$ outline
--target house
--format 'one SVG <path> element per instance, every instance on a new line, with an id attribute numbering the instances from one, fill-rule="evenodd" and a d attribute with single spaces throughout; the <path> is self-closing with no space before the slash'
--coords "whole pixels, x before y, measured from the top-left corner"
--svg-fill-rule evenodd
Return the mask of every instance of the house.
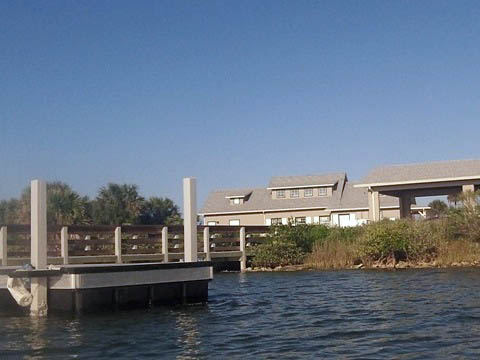
<path id="1" fill-rule="evenodd" d="M 222 190 L 215 190 L 210 193 L 200 213 L 204 217 L 204 225 L 228 225 L 232 226 L 245 225 L 266 225 L 287 224 L 290 220 L 296 224 L 323 224 L 335 226 L 354 226 L 367 223 L 369 219 L 368 189 L 355 187 L 353 182 L 349 182 L 345 172 L 318 175 L 273 177 L 265 188 L 253 188 Z M 381 199 L 380 218 L 396 219 L 400 217 L 400 207 L 398 198 L 392 196 L 380 195 Z M 424 215 L 427 208 L 413 205 L 412 212 Z"/>

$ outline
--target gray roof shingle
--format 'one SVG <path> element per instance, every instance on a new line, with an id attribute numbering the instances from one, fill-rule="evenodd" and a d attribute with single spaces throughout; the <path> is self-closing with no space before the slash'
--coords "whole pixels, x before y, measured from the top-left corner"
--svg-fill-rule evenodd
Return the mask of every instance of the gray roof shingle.
<path id="1" fill-rule="evenodd" d="M 332 173 L 320 175 L 293 176 L 278 176 L 272 177 L 268 185 L 268 188 L 288 187 L 299 186 L 320 185 L 331 184 L 335 184 L 341 179 L 345 178 L 346 174 L 342 172 L 337 173 Z"/>
<path id="2" fill-rule="evenodd" d="M 431 179 L 435 180 L 447 178 L 478 176 L 480 179 L 480 160 L 454 160 L 452 161 L 444 161 L 424 163 L 385 166 L 376 168 L 369 173 L 360 183 L 364 185 L 367 184 L 390 183 L 427 180 Z"/>

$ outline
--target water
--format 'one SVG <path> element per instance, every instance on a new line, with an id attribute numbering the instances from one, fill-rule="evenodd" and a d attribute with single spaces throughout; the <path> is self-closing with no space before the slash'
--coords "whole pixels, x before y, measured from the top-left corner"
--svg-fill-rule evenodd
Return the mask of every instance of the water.
<path id="1" fill-rule="evenodd" d="M 171 308 L 160 308 L 75 317 L 50 317 L 46 319 L 31 319 L 27 317 L 0 317 L 2 328 L 0 338 L 0 358 L 53 359 L 84 358 L 107 359 L 134 359 L 167 358 L 176 359 L 217 358 L 239 359 L 246 358 L 312 358 L 425 359 L 480 358 L 480 269 L 381 271 L 340 271 L 281 273 L 216 274 L 210 290 L 210 301 L 207 305 Z"/>

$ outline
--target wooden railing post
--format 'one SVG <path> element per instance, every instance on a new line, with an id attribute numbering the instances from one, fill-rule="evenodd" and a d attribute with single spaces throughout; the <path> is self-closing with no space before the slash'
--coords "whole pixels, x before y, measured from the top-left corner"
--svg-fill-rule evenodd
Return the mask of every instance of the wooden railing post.
<path id="1" fill-rule="evenodd" d="M 122 262 L 122 236 L 121 227 L 116 227 L 115 232 L 115 249 L 116 263 L 121 264 Z"/>
<path id="2" fill-rule="evenodd" d="M 204 246 L 205 260 L 207 261 L 211 261 L 210 248 L 210 236 L 209 227 L 205 227 L 203 232 Z"/>
<path id="3" fill-rule="evenodd" d="M 3 266 L 7 266 L 8 261 L 7 254 L 7 228 L 8 227 L 4 226 L 0 228 L 0 247 L 1 265 Z"/>
<path id="4" fill-rule="evenodd" d="M 240 268 L 241 272 L 245 272 L 246 270 L 247 257 L 246 256 L 246 242 L 245 227 L 241 227 L 240 230 L 240 249 L 241 253 L 240 264 Z"/>
<path id="5" fill-rule="evenodd" d="M 63 259 L 63 264 L 65 264 L 65 265 L 69 263 L 68 254 L 69 249 L 68 248 L 68 241 L 69 237 L 68 232 L 68 227 L 64 226 L 61 230 L 61 255 Z"/>
<path id="6" fill-rule="evenodd" d="M 169 261 L 168 246 L 168 227 L 164 226 L 162 229 L 162 246 L 163 260 L 164 262 L 168 262 Z"/>

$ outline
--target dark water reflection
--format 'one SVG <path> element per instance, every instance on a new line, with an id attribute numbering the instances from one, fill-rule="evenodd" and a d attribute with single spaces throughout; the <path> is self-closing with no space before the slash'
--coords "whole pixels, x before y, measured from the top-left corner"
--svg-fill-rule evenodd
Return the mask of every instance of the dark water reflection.
<path id="1" fill-rule="evenodd" d="M 421 359 L 480 358 L 480 269 L 459 269 L 455 270 L 412 270 L 392 272 L 368 271 L 231 274 L 217 274 L 211 286 L 209 305 L 181 308 L 161 308 L 77 317 L 52 317 L 34 320 L 27 317 L 1 317 L 0 358 L 52 359 L 81 358 L 109 359 L 132 358 L 138 359 L 157 358 L 195 359 L 200 358 L 316 358 Z"/>

